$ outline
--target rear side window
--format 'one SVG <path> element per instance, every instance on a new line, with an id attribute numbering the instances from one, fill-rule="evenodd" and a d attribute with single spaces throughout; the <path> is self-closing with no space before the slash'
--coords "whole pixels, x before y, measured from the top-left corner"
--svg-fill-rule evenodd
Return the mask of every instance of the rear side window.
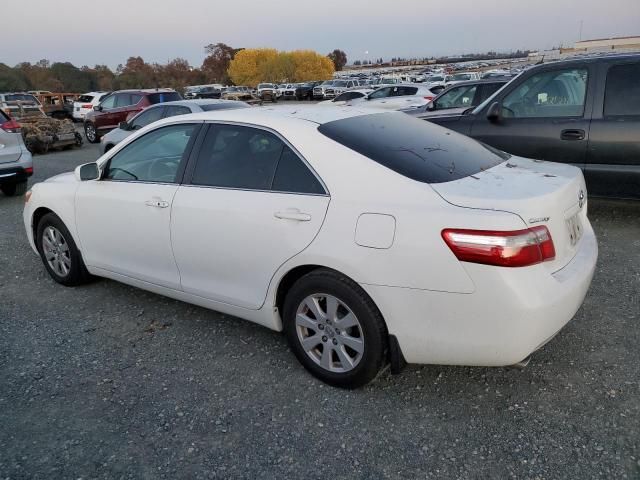
<path id="1" fill-rule="evenodd" d="M 482 144 L 470 138 L 400 112 L 391 112 L 358 116 L 326 123 L 319 127 L 320 132 L 335 141 L 394 171 L 411 179 L 426 183 L 439 183 L 457 180 L 496 166 L 504 161 L 509 155 L 488 148 Z"/>
<path id="2" fill-rule="evenodd" d="M 204 111 L 212 111 L 224 109 L 230 109 L 249 108 L 250 106 L 243 102 L 236 102 L 228 101 L 224 103 L 206 104 L 200 105 L 200 108 Z"/>
<path id="3" fill-rule="evenodd" d="M 324 189 L 314 175 L 297 155 L 281 140 L 276 135 L 261 129 L 232 125 L 217 125 L 211 127 L 200 150 L 191 183 L 197 185 L 265 191 L 271 190 L 282 192 L 320 194 L 324 193 Z"/>
<path id="4" fill-rule="evenodd" d="M 610 68 L 607 75 L 604 108 L 604 116 L 611 116 L 640 115 L 640 63 L 633 64 L 617 65 Z"/>
<path id="5" fill-rule="evenodd" d="M 159 92 L 148 95 L 148 99 L 151 104 L 164 103 L 164 102 L 177 101 L 182 100 L 181 95 L 177 92 Z"/>
<path id="6" fill-rule="evenodd" d="M 121 107 L 132 105 L 131 95 L 129 94 L 117 94 L 115 97 L 115 106 L 116 108 Z"/>
<path id="7" fill-rule="evenodd" d="M 77 102 L 83 102 L 87 103 L 92 101 L 94 97 L 90 95 L 82 95 L 78 97 Z"/>
<path id="8" fill-rule="evenodd" d="M 0 109 L 0 123 L 3 123 L 9 120 L 9 119 L 4 112 Z"/>

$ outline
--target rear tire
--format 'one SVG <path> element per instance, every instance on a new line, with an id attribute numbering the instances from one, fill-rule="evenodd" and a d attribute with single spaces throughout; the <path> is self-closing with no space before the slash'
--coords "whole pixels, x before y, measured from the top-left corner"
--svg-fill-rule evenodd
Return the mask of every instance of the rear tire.
<path id="1" fill-rule="evenodd" d="M 20 182 L 14 183 L 9 183 L 0 185 L 0 190 L 4 195 L 9 196 L 21 196 L 25 194 L 27 190 L 28 185 L 26 180 Z"/>
<path id="2" fill-rule="evenodd" d="M 283 311 L 284 331 L 290 346 L 300 363 L 312 374 L 324 382 L 337 387 L 352 389 L 367 384 L 377 376 L 387 358 L 388 335 L 385 323 L 380 312 L 369 296 L 352 280 L 336 271 L 320 268 L 300 278 L 286 294 Z"/>
<path id="3" fill-rule="evenodd" d="M 46 269 L 54 281 L 66 286 L 76 286 L 90 282 L 91 276 L 87 270 L 80 253 L 70 233 L 60 218 L 51 212 L 42 217 L 38 225 L 36 235 L 36 246 Z"/>

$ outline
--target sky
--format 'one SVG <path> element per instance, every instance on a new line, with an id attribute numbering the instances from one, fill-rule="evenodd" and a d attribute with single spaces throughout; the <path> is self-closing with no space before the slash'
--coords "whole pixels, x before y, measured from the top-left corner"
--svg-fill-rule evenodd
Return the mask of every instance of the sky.
<path id="1" fill-rule="evenodd" d="M 12 66 L 22 61 L 35 62 L 41 59 L 72 62 L 75 66 L 105 64 L 113 68 L 131 56 L 141 56 L 145 61 L 163 63 L 177 57 L 186 58 L 193 66 L 200 66 L 205 55 L 204 45 L 221 42 L 236 48 L 270 47 L 280 50 L 311 49 L 326 54 L 336 48 L 346 51 L 349 61 L 397 57 L 420 57 L 524 49 L 547 49 L 558 45 L 571 46 L 579 39 L 582 23 L 582 39 L 640 35 L 640 0 L 374 0 L 254 0 L 112 0 L 98 4 L 84 0 L 25 0 L 2 3 L 2 45 L 0 62 Z"/>

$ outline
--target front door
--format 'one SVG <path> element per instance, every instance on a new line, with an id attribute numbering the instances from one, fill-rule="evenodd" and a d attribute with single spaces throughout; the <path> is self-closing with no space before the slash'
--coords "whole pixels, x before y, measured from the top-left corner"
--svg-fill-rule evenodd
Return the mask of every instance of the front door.
<path id="1" fill-rule="evenodd" d="M 259 309 L 264 302 L 271 279 L 281 265 L 307 247 L 317 234 L 323 222 L 329 202 L 329 197 L 321 182 L 305 162 L 278 135 L 263 129 L 239 125 L 212 124 L 200 149 L 193 171 L 187 174 L 174 199 L 171 224 L 171 231 L 174 253 L 181 275 L 182 287 L 185 292 L 220 302 L 252 309 Z"/>
<path id="2" fill-rule="evenodd" d="M 171 207 L 177 190 L 188 147 L 198 128 L 197 124 L 179 124 L 158 128 L 136 139 L 110 158 L 103 168 L 103 175 L 101 180 L 82 182 L 76 196 L 77 228 L 84 260 L 89 267 L 96 267 L 169 288 L 180 289 L 180 280 L 178 270 L 172 253 L 170 232 Z"/>
<path id="3" fill-rule="evenodd" d="M 586 100 L 593 97 L 587 94 L 587 89 L 592 89 L 594 82 L 590 82 L 590 70 L 588 66 L 578 66 L 546 70 L 533 75 L 514 85 L 500 96 L 502 111 L 501 119 L 493 122 L 486 117 L 486 110 L 476 115 L 470 134 L 474 138 L 512 154 L 525 157 L 572 164 L 584 168 L 592 103 Z"/>

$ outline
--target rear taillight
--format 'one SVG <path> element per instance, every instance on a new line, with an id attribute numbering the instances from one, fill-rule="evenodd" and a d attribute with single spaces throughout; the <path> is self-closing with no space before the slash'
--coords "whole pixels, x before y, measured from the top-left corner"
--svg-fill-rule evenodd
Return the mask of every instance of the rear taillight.
<path id="1" fill-rule="evenodd" d="M 33 174 L 33 167 L 28 167 L 24 168 L 24 170 L 25 173 L 30 175 Z"/>
<path id="2" fill-rule="evenodd" d="M 19 123 L 14 120 L 8 120 L 0 125 L 0 129 L 1 129 L 9 133 L 20 133 L 21 129 L 21 127 Z"/>
<path id="3" fill-rule="evenodd" d="M 432 96 L 424 96 L 424 100 L 425 99 L 429 101 L 433 100 L 434 97 Z"/>
<path id="4" fill-rule="evenodd" d="M 539 226 L 528 229 L 513 231 L 495 231 L 460 229 L 446 229 L 442 231 L 442 237 L 457 258 L 461 261 L 507 267 L 520 267 L 532 265 L 554 259 L 556 254 L 551 234 L 545 226 Z"/>
<path id="5" fill-rule="evenodd" d="M 93 108 L 92 104 L 83 104 L 82 106 L 81 104 L 81 108 L 86 109 L 91 109 Z"/>

